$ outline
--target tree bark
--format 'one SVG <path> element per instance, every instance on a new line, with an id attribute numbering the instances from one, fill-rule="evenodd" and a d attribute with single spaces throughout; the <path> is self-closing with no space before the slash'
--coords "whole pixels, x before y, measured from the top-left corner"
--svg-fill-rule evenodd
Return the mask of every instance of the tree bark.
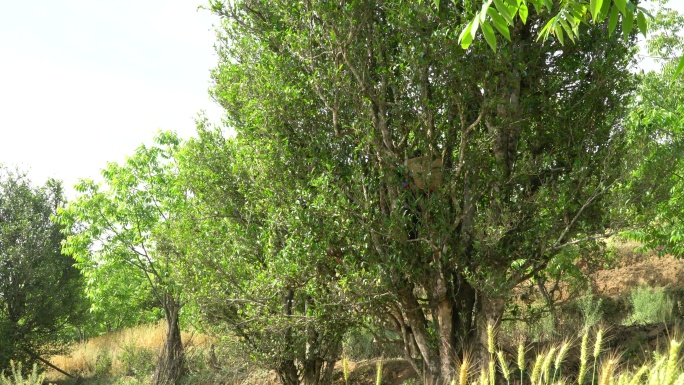
<path id="1" fill-rule="evenodd" d="M 179 314 L 181 307 L 176 299 L 169 293 L 165 293 L 163 306 L 167 325 L 167 329 L 166 340 L 161 351 L 152 381 L 152 385 L 175 385 L 185 373 L 186 369 L 186 364 L 179 323 Z"/>

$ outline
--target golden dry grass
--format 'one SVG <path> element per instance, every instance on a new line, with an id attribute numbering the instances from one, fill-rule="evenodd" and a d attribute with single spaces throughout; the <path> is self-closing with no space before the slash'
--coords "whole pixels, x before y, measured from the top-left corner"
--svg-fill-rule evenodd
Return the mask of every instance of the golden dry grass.
<path id="1" fill-rule="evenodd" d="M 84 343 L 74 344 L 69 355 L 58 355 L 50 358 L 50 362 L 69 373 L 87 377 L 94 375 L 98 356 L 109 354 L 112 360 L 111 367 L 112 374 L 120 374 L 122 367 L 120 356 L 125 348 L 148 349 L 158 352 L 164 343 L 166 331 L 165 322 L 151 324 L 147 324 L 112 332 L 101 336 L 92 338 Z M 207 346 L 211 343 L 209 337 L 203 334 L 182 332 L 182 339 L 187 349 Z M 64 377 L 59 373 L 51 369 L 47 371 L 47 380 L 56 380 Z"/>

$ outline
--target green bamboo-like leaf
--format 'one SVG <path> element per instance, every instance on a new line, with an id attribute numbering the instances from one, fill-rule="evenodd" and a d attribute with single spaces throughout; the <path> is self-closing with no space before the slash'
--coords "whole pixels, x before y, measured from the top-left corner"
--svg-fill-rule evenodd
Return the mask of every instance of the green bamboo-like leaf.
<path id="1" fill-rule="evenodd" d="M 609 37 L 615 31 L 617 24 L 619 13 L 617 8 L 613 7 L 610 14 L 608 25 Z"/>
<path id="2" fill-rule="evenodd" d="M 470 32 L 472 40 L 473 39 L 474 39 L 477 33 L 480 23 L 479 18 L 476 18 L 472 20 L 472 26 Z"/>
<path id="3" fill-rule="evenodd" d="M 529 11 L 527 6 L 524 2 L 520 4 L 518 9 L 518 13 L 523 23 L 526 24 L 527 19 Z"/>
<path id="4" fill-rule="evenodd" d="M 483 3 L 482 8 L 479 14 L 478 15 L 480 22 L 484 22 L 488 13 L 492 0 L 490 0 Z"/>
<path id="5" fill-rule="evenodd" d="M 592 16 L 592 20 L 595 24 L 603 4 L 603 0 L 590 0 L 590 11 Z"/>
<path id="6" fill-rule="evenodd" d="M 472 33 L 471 35 L 472 24 L 472 20 L 463 30 L 459 36 L 459 42 L 460 42 L 463 49 L 467 49 L 472 42 L 473 38 Z"/>
<path id="7" fill-rule="evenodd" d="M 482 30 L 486 41 L 488 44 L 492 49 L 492 50 L 496 51 L 497 46 L 496 37 L 495 37 L 493 29 L 489 23 L 485 22 L 481 24 Z"/>
<path id="8" fill-rule="evenodd" d="M 624 15 L 626 11 L 626 6 L 627 0 L 614 0 L 614 3 L 618 10 Z"/>
<path id="9" fill-rule="evenodd" d="M 680 58 L 679 62 L 675 70 L 674 77 L 678 76 L 684 69 L 684 56 L 681 57 L 683 58 Z"/>
<path id="10" fill-rule="evenodd" d="M 547 22 L 539 33 L 537 40 L 542 39 L 544 40 L 548 38 L 548 36 L 552 29 L 553 23 L 554 25 L 556 18 L 559 16 L 554 16 Z"/>
<path id="11" fill-rule="evenodd" d="M 498 31 L 500 33 L 509 41 L 511 40 L 508 24 L 506 22 L 499 14 L 494 8 L 488 8 L 488 14 L 493 22 L 494 26 Z"/>
<path id="12" fill-rule="evenodd" d="M 559 21 L 560 24 L 567 34 L 570 39 L 573 43 L 575 42 L 574 38 L 575 32 L 571 26 L 569 25 L 567 21 L 561 18 Z"/>
<path id="13" fill-rule="evenodd" d="M 433 3 L 436 9 L 439 10 L 440 4 L 440 0 L 433 0 Z"/>
<path id="14" fill-rule="evenodd" d="M 558 26 L 560 25 L 555 25 L 553 28 L 553 32 L 561 44 L 562 45 L 564 45 L 564 38 L 563 29 Z"/>
<path id="15" fill-rule="evenodd" d="M 634 14 L 631 12 L 625 12 L 623 15 L 622 22 L 622 26 L 623 38 L 626 39 L 628 38 L 634 26 Z"/>
<path id="16" fill-rule="evenodd" d="M 639 12 L 637 15 L 637 24 L 640 31 L 643 35 L 645 37 L 646 37 L 648 28 L 648 24 L 645 16 L 643 12 Z"/>
<path id="17" fill-rule="evenodd" d="M 514 24 L 512 15 L 511 15 L 507 6 L 502 0 L 493 0 L 494 3 L 496 8 L 501 16 L 505 19 L 508 25 L 512 25 Z"/>
<path id="18" fill-rule="evenodd" d="M 535 9 L 535 11 L 537 14 L 541 13 L 543 5 L 543 4 L 542 0 L 529 0 L 530 3 L 532 3 Z"/>
<path id="19" fill-rule="evenodd" d="M 603 22 L 608 15 L 610 11 L 610 7 L 611 1 L 609 0 L 603 0 L 601 9 L 598 16 L 597 21 L 598 23 Z"/>

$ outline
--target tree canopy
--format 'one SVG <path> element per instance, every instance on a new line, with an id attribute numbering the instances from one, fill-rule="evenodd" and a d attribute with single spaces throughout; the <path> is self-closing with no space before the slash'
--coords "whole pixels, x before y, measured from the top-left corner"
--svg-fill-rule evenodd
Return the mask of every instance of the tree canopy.
<path id="1" fill-rule="evenodd" d="M 349 246 L 342 249 L 343 261 L 359 271 L 372 268 L 383 289 L 373 305 L 388 320 L 405 344 L 405 354 L 430 383 L 443 383 L 453 377 L 452 353 L 459 350 L 461 341 L 483 341 L 486 325 L 500 319 L 513 287 L 529 279 L 542 276 L 552 261 L 595 246 L 597 241 L 625 225 L 610 199 L 612 188 L 625 177 L 625 131 L 621 121 L 636 80 L 628 69 L 634 57 L 634 37 L 607 36 L 604 25 L 587 26 L 587 38 L 568 45 L 537 39 L 536 32 L 548 23 L 548 15 L 531 18 L 511 31 L 510 42 L 493 52 L 485 41 L 475 41 L 466 52 L 453 36 L 454 28 L 468 24 L 482 9 L 467 2 L 442 2 L 437 13 L 426 3 L 381 1 L 334 4 L 323 2 L 292 3 L 248 1 L 213 3 L 213 9 L 224 18 L 224 32 L 219 48 L 221 62 L 214 74 L 214 96 L 226 110 L 229 124 L 254 151 L 278 160 L 275 173 L 302 181 L 341 211 L 319 219 L 318 226 L 344 233 Z M 300 190 L 291 198 L 308 207 Z M 333 219 L 345 218 L 352 224 L 345 229 Z"/>
<path id="2" fill-rule="evenodd" d="M 62 351 L 60 342 L 66 341 L 66 331 L 71 327 L 80 325 L 87 303 L 81 299 L 83 282 L 72 258 L 61 253 L 61 243 L 64 237 L 61 233 L 62 227 L 49 220 L 64 201 L 61 184 L 54 180 L 48 180 L 44 186 L 35 187 L 24 173 L 0 167 L 0 369 L 7 369 L 11 359 L 34 359 L 38 356 L 56 353 Z"/>

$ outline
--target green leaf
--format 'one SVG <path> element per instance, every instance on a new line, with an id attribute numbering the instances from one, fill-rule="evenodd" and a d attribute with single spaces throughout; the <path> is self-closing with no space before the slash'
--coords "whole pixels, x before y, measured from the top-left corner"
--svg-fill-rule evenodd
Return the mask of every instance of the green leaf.
<path id="1" fill-rule="evenodd" d="M 595 23 L 600 12 L 603 4 L 603 0 L 590 0 L 590 11 L 592 15 L 592 21 Z"/>
<path id="2" fill-rule="evenodd" d="M 645 16 L 643 12 L 639 12 L 637 15 L 637 21 L 638 27 L 641 33 L 646 37 L 648 28 L 648 24 Z"/>
<path id="3" fill-rule="evenodd" d="M 461 33 L 458 40 L 459 40 L 463 49 L 467 49 L 471 43 L 473 39 L 473 37 L 471 33 L 472 25 L 472 20 L 471 22 L 467 24 L 467 25 Z"/>
<path id="4" fill-rule="evenodd" d="M 559 21 L 562 27 L 565 31 L 570 39 L 573 43 L 575 42 L 574 37 L 574 32 L 573 30 L 567 22 L 567 21 L 561 18 Z"/>
<path id="5" fill-rule="evenodd" d="M 522 22 L 525 24 L 528 16 L 529 11 L 527 6 L 525 3 L 521 3 L 518 10 L 518 13 L 520 17 Z"/>
<path id="6" fill-rule="evenodd" d="M 626 4 L 627 0 L 614 0 L 614 3 L 618 10 L 624 15 L 626 11 Z"/>
<path id="7" fill-rule="evenodd" d="M 552 30 L 552 27 L 555 22 L 555 21 L 558 16 L 554 16 L 548 21 L 539 33 L 537 40 L 541 39 L 545 40 L 547 39 L 549 34 Z"/>
<path id="8" fill-rule="evenodd" d="M 617 8 L 613 6 L 609 19 L 608 25 L 609 37 L 615 31 L 617 24 L 619 13 Z"/>
<path id="9" fill-rule="evenodd" d="M 674 73 L 674 77 L 678 76 L 684 69 L 684 56 L 681 57 L 683 58 L 680 58 L 679 62 L 676 68 Z"/>
<path id="10" fill-rule="evenodd" d="M 632 30 L 634 26 L 634 14 L 631 12 L 627 12 L 623 14 L 622 23 L 622 27 L 623 37 L 625 40 L 628 39 L 629 35 Z"/>
<path id="11" fill-rule="evenodd" d="M 506 22 L 499 14 L 494 8 L 488 8 L 488 14 L 492 20 L 495 28 L 509 41 L 511 41 L 510 33 L 509 30 L 508 25 Z"/>
<path id="12" fill-rule="evenodd" d="M 439 10 L 440 4 L 440 0 L 433 0 L 433 3 L 436 9 Z"/>
<path id="13" fill-rule="evenodd" d="M 471 38 L 474 39 L 476 37 L 477 31 L 479 27 L 480 21 L 479 23 L 479 18 L 476 18 L 472 20 L 472 25 L 470 33 L 471 34 Z"/>
<path id="14" fill-rule="evenodd" d="M 603 0 L 602 6 L 597 19 L 597 22 L 603 22 L 608 15 L 610 11 L 610 7 L 611 1 L 609 0 Z"/>
<path id="15" fill-rule="evenodd" d="M 553 27 L 554 36 L 555 35 L 561 44 L 562 45 L 564 45 L 564 36 L 562 28 L 559 28 L 558 24 Z"/>
<path id="16" fill-rule="evenodd" d="M 510 13 L 506 4 L 503 3 L 502 0 L 493 0 L 494 4 L 500 15 L 502 17 L 505 19 L 508 25 L 512 25 L 514 24 L 512 15 Z"/>
<path id="17" fill-rule="evenodd" d="M 492 49 L 492 50 L 496 51 L 497 44 L 493 29 L 489 23 L 483 22 L 485 23 L 481 23 L 482 30 L 486 41 Z"/>
<path id="18" fill-rule="evenodd" d="M 484 2 L 482 8 L 478 16 L 480 20 L 480 22 L 484 22 L 488 13 L 492 0 L 491 0 Z"/>

